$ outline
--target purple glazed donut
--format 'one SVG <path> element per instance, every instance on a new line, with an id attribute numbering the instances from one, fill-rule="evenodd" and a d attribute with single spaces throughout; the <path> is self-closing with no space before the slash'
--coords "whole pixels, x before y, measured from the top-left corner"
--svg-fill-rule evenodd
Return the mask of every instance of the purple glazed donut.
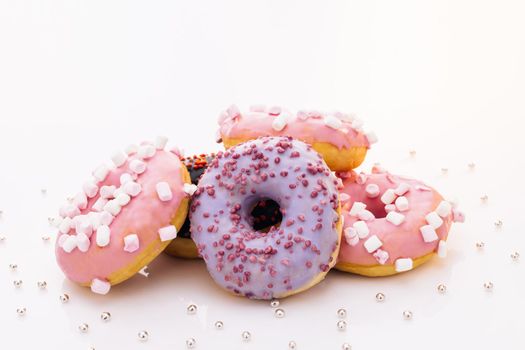
<path id="1" fill-rule="evenodd" d="M 202 177 L 190 208 L 191 233 L 200 254 L 203 258 L 212 277 L 220 286 L 236 294 L 256 299 L 282 298 L 305 290 L 321 281 L 335 262 L 340 247 L 341 223 L 339 214 L 338 181 L 317 152 L 303 142 L 285 137 L 263 137 L 233 147 L 226 151 L 218 153 Z M 269 199 L 279 203 L 282 219 L 280 225 L 272 226 L 267 232 L 254 230 L 250 213 L 258 202 Z"/>

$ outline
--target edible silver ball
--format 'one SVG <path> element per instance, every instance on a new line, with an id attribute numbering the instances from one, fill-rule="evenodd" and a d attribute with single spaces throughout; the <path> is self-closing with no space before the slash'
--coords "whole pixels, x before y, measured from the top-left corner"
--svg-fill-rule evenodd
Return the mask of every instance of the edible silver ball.
<path id="1" fill-rule="evenodd" d="M 10 270 L 15 271 L 17 270 L 18 266 L 17 264 L 13 263 L 9 264 L 9 266 Z"/>
<path id="2" fill-rule="evenodd" d="M 14 280 L 13 282 L 14 286 L 18 288 L 21 287 L 23 282 L 21 281 L 23 280 Z"/>
<path id="3" fill-rule="evenodd" d="M 148 332 L 144 330 L 139 332 L 138 333 L 138 338 L 139 340 L 144 342 L 148 340 L 149 336 Z"/>
<path id="4" fill-rule="evenodd" d="M 67 303 L 68 302 L 70 298 L 69 295 L 64 293 L 59 296 L 59 300 L 63 303 Z"/>
<path id="5" fill-rule="evenodd" d="M 219 330 L 222 330 L 224 326 L 224 323 L 221 321 L 216 321 L 215 324 L 215 328 Z"/>
<path id="6" fill-rule="evenodd" d="M 346 318 L 347 314 L 347 313 L 346 309 L 342 308 L 341 308 L 337 310 L 337 314 L 339 318 Z"/>
<path id="7" fill-rule="evenodd" d="M 503 222 L 502 220 L 498 220 L 493 224 L 497 227 L 495 228 L 501 228 L 503 226 Z"/>
<path id="8" fill-rule="evenodd" d="M 79 325 L 78 328 L 80 332 L 85 333 L 89 330 L 89 328 L 88 324 L 84 323 L 83 323 Z"/>
<path id="9" fill-rule="evenodd" d="M 494 286 L 492 282 L 488 281 L 489 282 L 485 282 L 484 285 L 485 290 L 490 291 L 492 291 Z"/>
<path id="10" fill-rule="evenodd" d="M 105 322 L 109 321 L 111 318 L 111 314 L 108 312 L 102 312 L 100 318 L 101 316 L 101 320 Z"/>
<path id="11" fill-rule="evenodd" d="M 386 298 L 385 294 L 380 292 L 381 293 L 377 293 L 375 297 L 377 302 L 383 302 Z"/>
<path id="12" fill-rule="evenodd" d="M 345 331 L 347 327 L 347 322 L 343 320 L 341 320 L 337 322 L 337 326 L 338 330 L 343 331 Z"/>
<path id="13" fill-rule="evenodd" d="M 520 257 L 520 256 L 519 252 L 515 252 L 510 255 L 510 256 L 513 261 L 518 261 Z"/>
<path id="14" fill-rule="evenodd" d="M 23 316 L 25 315 L 27 310 L 26 309 L 25 307 L 18 307 L 16 311 L 19 316 Z"/>
<path id="15" fill-rule="evenodd" d="M 442 294 L 446 293 L 447 288 L 445 284 L 439 284 L 437 287 L 438 292 Z"/>
<path id="16" fill-rule="evenodd" d="M 346 343 L 343 343 L 342 348 L 342 350 L 351 350 L 351 348 L 352 348 L 350 344 Z"/>
<path id="17" fill-rule="evenodd" d="M 189 305 L 188 305 L 187 309 L 187 313 L 191 315 L 196 313 L 197 311 L 197 306 L 195 304 L 191 304 Z"/>
<path id="18" fill-rule="evenodd" d="M 403 312 L 403 316 L 405 320 L 409 320 L 412 319 L 413 315 L 412 311 L 406 310 Z"/>
<path id="19" fill-rule="evenodd" d="M 45 281 L 38 281 L 37 284 L 38 288 L 42 289 L 46 289 L 47 285 L 47 282 Z"/>
<path id="20" fill-rule="evenodd" d="M 288 344 L 288 348 L 292 350 L 296 349 L 297 347 L 297 345 L 295 341 L 290 341 Z"/>
<path id="21" fill-rule="evenodd" d="M 244 342 L 245 341 L 250 341 L 251 337 L 251 333 L 247 331 L 243 331 L 241 334 L 241 336 Z"/>
<path id="22" fill-rule="evenodd" d="M 279 300 L 275 299 L 272 299 L 270 303 L 271 307 L 275 308 L 279 306 L 280 304 Z"/>
<path id="23" fill-rule="evenodd" d="M 192 349 L 195 348 L 196 344 L 196 340 L 194 338 L 190 338 L 186 340 L 186 345 L 188 349 Z"/>
<path id="24" fill-rule="evenodd" d="M 285 315 L 285 311 L 281 308 L 279 308 L 275 310 L 274 314 L 276 318 L 283 318 Z"/>
<path id="25" fill-rule="evenodd" d="M 476 242 L 476 248 L 481 249 L 483 249 L 485 244 L 484 243 L 483 241 L 480 241 Z"/>

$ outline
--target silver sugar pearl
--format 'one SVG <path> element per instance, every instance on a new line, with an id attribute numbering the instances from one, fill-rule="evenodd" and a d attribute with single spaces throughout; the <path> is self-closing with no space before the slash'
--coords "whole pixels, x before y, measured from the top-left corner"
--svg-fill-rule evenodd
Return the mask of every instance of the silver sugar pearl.
<path id="1" fill-rule="evenodd" d="M 484 287 L 486 291 L 492 291 L 494 287 L 493 283 L 490 281 L 488 281 L 484 283 Z"/>
<path id="2" fill-rule="evenodd" d="M 108 312 L 102 312 L 100 316 L 101 320 L 105 322 L 108 322 L 111 318 L 111 314 Z"/>
<path id="3" fill-rule="evenodd" d="M 403 312 L 403 318 L 406 320 L 411 320 L 413 316 L 413 313 L 411 311 L 407 310 L 406 310 L 404 311 Z"/>
<path id="4" fill-rule="evenodd" d="M 503 221 L 500 219 L 498 219 L 494 224 L 496 228 L 501 228 L 503 225 Z"/>
<path id="5" fill-rule="evenodd" d="M 471 163 L 468 163 L 468 167 L 470 170 L 474 170 L 476 166 L 477 165 L 473 162 L 469 162 Z"/>
<path id="6" fill-rule="evenodd" d="M 46 234 L 41 236 L 42 241 L 47 242 L 49 242 L 50 238 L 50 236 Z"/>
<path id="7" fill-rule="evenodd" d="M 47 189 L 45 188 L 43 188 L 40 190 L 42 195 L 46 195 L 47 193 Z"/>
<path id="8" fill-rule="evenodd" d="M 47 285 L 47 282 L 45 281 L 38 281 L 37 284 L 38 288 L 41 289 L 46 289 Z"/>
<path id="9" fill-rule="evenodd" d="M 247 342 L 251 340 L 251 333 L 247 331 L 243 331 L 241 334 L 242 340 Z"/>
<path id="10" fill-rule="evenodd" d="M 336 324 L 339 331 L 345 331 L 347 327 L 347 322 L 343 320 L 341 320 L 336 323 L 338 324 Z"/>
<path id="11" fill-rule="evenodd" d="M 482 249 L 484 248 L 484 244 L 485 245 L 483 241 L 479 241 L 477 242 L 476 243 L 476 248 L 481 250 Z"/>
<path id="12" fill-rule="evenodd" d="M 188 349 L 192 349 L 195 348 L 196 344 L 196 340 L 194 338 L 190 338 L 186 340 L 186 346 Z"/>
<path id="13" fill-rule="evenodd" d="M 193 315 L 194 314 L 197 312 L 197 306 L 195 304 L 191 304 L 187 306 L 187 314 Z"/>
<path id="14" fill-rule="evenodd" d="M 147 331 L 143 330 L 138 332 L 138 338 L 139 340 L 144 342 L 148 340 L 149 336 L 149 333 Z"/>
<path id="15" fill-rule="evenodd" d="M 415 152 L 417 151 L 413 149 L 409 151 L 409 155 L 412 157 L 415 157 L 417 152 Z"/>
<path id="16" fill-rule="evenodd" d="M 337 314 L 339 318 L 343 319 L 346 318 L 347 314 L 347 313 L 346 309 L 342 308 L 341 308 L 337 310 Z"/>
<path id="17" fill-rule="evenodd" d="M 68 302 L 70 298 L 69 295 L 64 293 L 59 296 L 59 300 L 63 303 L 67 303 Z"/>
<path id="18" fill-rule="evenodd" d="M 279 300 L 275 299 L 272 299 L 270 303 L 271 307 L 275 308 L 279 306 L 280 304 Z"/>
<path id="19" fill-rule="evenodd" d="M 350 344 L 348 343 L 343 343 L 342 346 L 342 350 L 351 350 L 352 348 Z"/>
<path id="20" fill-rule="evenodd" d="M 2 235 L 0 235 L 0 243 L 4 242 L 6 239 L 6 237 Z"/>
<path id="21" fill-rule="evenodd" d="M 445 167 L 441 168 L 441 171 L 443 175 L 446 175 L 448 172 L 448 168 L 443 168 Z"/>
<path id="22" fill-rule="evenodd" d="M 385 294 L 380 292 L 381 293 L 377 293 L 375 297 L 377 302 L 383 302 L 386 298 Z"/>
<path id="23" fill-rule="evenodd" d="M 438 292 L 442 294 L 445 294 L 447 289 L 446 285 L 444 284 L 439 284 L 437 287 Z"/>
<path id="24" fill-rule="evenodd" d="M 87 333 L 89 329 L 89 325 L 87 323 L 83 323 L 78 326 L 79 331 L 83 333 Z"/>
<path id="25" fill-rule="evenodd" d="M 274 314 L 276 318 L 282 318 L 285 316 L 285 312 L 284 309 L 280 308 L 279 308 L 275 310 Z"/>
<path id="26" fill-rule="evenodd" d="M 289 341 L 288 346 L 289 349 L 294 350 L 297 348 L 297 345 L 295 341 Z"/>
<path id="27" fill-rule="evenodd" d="M 217 330 L 222 330 L 224 327 L 224 323 L 221 321 L 216 321 L 214 325 Z"/>
<path id="28" fill-rule="evenodd" d="M 487 203 L 489 198 L 488 195 L 485 194 L 481 196 L 480 199 L 482 203 Z"/>
<path id="29" fill-rule="evenodd" d="M 20 288 L 21 287 L 23 282 L 21 281 L 23 280 L 14 280 L 13 283 L 16 288 Z"/>
<path id="30" fill-rule="evenodd" d="M 19 316 L 23 316 L 25 315 L 27 311 L 25 307 L 18 307 L 16 311 Z"/>
<path id="31" fill-rule="evenodd" d="M 512 253 L 511 252 L 510 256 L 513 261 L 518 261 L 520 257 L 519 251 L 518 253 L 517 251 Z"/>
<path id="32" fill-rule="evenodd" d="M 18 267 L 18 265 L 13 263 L 9 264 L 9 267 L 11 271 L 16 271 Z"/>

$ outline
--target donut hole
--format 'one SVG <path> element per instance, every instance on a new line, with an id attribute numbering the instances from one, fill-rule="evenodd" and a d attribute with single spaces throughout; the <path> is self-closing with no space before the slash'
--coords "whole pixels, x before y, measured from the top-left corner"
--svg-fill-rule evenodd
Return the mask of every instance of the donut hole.
<path id="1" fill-rule="evenodd" d="M 249 220 L 254 230 L 264 232 L 268 232 L 272 226 L 278 227 L 282 220 L 282 214 L 280 209 L 280 205 L 275 201 L 269 198 L 264 198 L 255 202 L 251 211 L 249 215 Z"/>
<path id="2" fill-rule="evenodd" d="M 367 205 L 366 209 L 373 213 L 373 214 L 377 220 L 378 219 L 385 218 L 387 214 L 383 203 L 379 200 L 367 200 L 363 202 Z"/>

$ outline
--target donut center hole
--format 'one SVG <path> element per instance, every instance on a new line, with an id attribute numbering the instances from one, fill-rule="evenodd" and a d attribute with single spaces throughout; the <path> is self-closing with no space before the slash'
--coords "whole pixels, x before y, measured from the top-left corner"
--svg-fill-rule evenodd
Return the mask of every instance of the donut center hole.
<path id="1" fill-rule="evenodd" d="M 377 220 L 378 219 L 385 218 L 387 214 L 386 209 L 385 211 L 384 204 L 379 200 L 367 200 L 363 202 L 367 205 L 366 209 L 373 213 L 373 214 Z"/>
<path id="2" fill-rule="evenodd" d="M 280 205 L 275 201 L 268 198 L 264 198 L 257 201 L 250 212 L 250 221 L 254 230 L 258 231 L 267 232 L 274 226 L 279 226 L 282 220 L 282 214 L 280 209 Z"/>

